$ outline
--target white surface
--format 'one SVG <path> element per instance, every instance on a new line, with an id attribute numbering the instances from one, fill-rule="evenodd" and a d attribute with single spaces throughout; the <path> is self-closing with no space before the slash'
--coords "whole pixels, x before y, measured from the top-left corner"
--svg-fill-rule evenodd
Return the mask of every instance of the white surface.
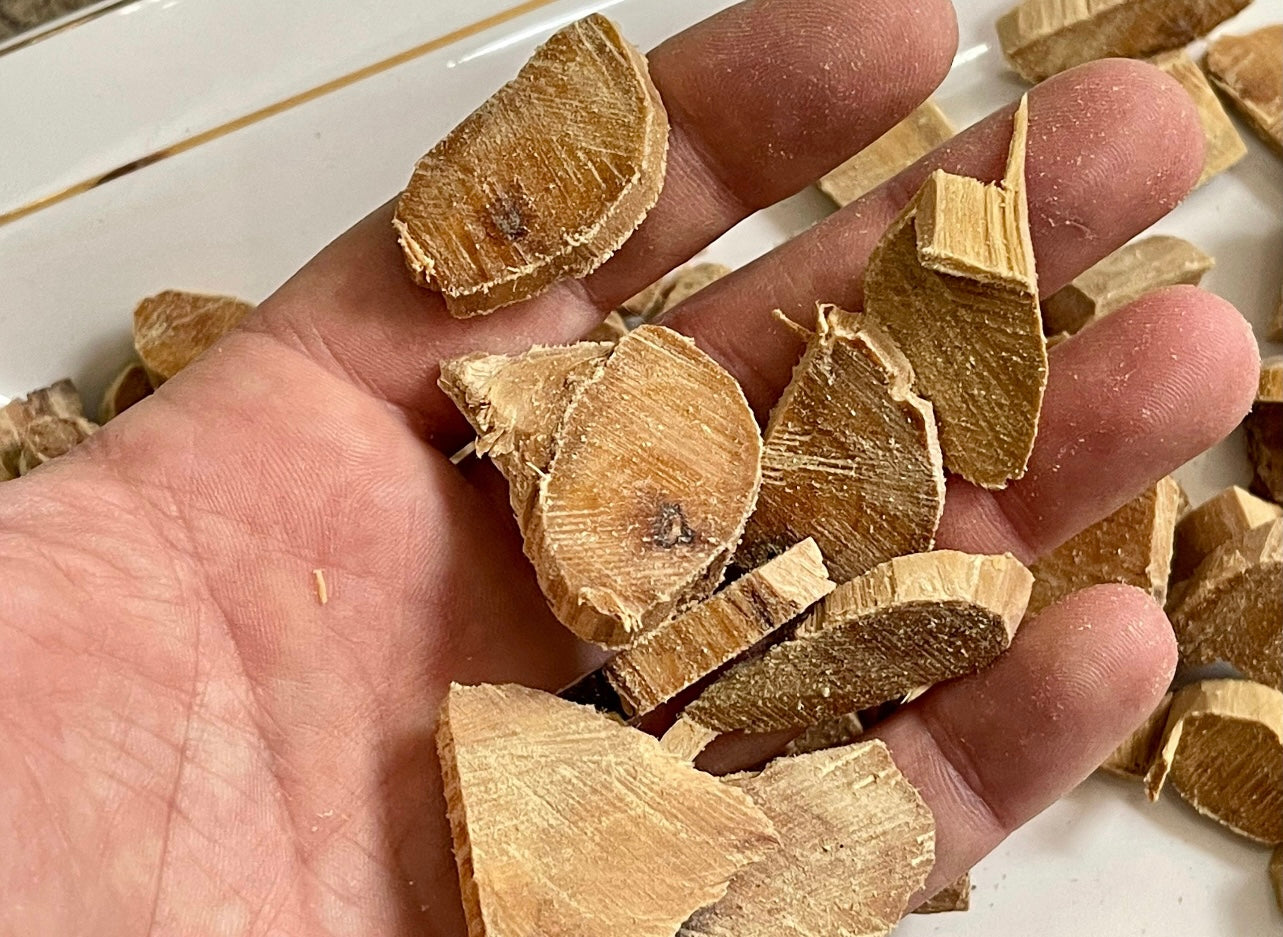
<path id="1" fill-rule="evenodd" d="M 724 5 L 720 0 L 560 0 L 542 9 L 103 186 L 0 229 L 0 394 L 18 394 L 70 373 L 93 398 L 129 350 L 129 315 L 138 298 L 165 287 L 221 291 L 260 300 L 327 241 L 402 186 L 416 158 L 483 97 L 513 74 L 536 43 L 557 25 L 592 8 L 606 8 L 643 47 Z M 0 212 L 506 8 L 505 0 L 452 3 L 417 0 L 254 0 L 143 0 L 129 8 L 0 58 Z M 1265 879 L 1266 852 L 1227 835 L 1175 801 L 1149 807 L 1136 787 L 1095 778 L 1015 836 L 975 870 L 972 912 L 908 920 L 900 935 L 1092 937 L 1259 937 L 1282 932 Z M 1278 162 L 1247 133 L 1250 155 L 1242 164 L 1192 197 L 1155 229 L 1187 236 L 1219 259 L 1205 285 L 1236 303 L 1262 335 L 1283 273 L 1283 180 Z M 936 97 L 960 126 L 1017 97 L 1021 89 L 993 47 L 992 22 L 1007 0 L 961 0 L 962 41 L 956 69 Z M 824 212 L 824 200 L 809 191 L 744 223 L 707 252 L 732 264 L 743 263 L 809 225 Z M 1247 476 L 1237 438 L 1180 473 L 1195 500 Z M 1234 32 L 1283 18 L 1283 0 L 1260 0 L 1225 28 Z"/>

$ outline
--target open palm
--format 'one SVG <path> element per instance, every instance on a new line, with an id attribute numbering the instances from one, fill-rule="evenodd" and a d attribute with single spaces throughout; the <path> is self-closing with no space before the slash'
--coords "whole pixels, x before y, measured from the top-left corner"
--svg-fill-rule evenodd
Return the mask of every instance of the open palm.
<path id="1" fill-rule="evenodd" d="M 0 934 L 460 934 L 464 932 L 433 745 L 436 709 L 448 682 L 514 681 L 556 690 L 597 664 L 600 652 L 578 643 L 552 619 L 522 553 L 502 482 L 487 465 L 449 462 L 467 428 L 435 386 L 439 360 L 471 350 L 509 351 L 581 338 L 614 304 L 690 256 L 746 214 L 792 193 L 879 135 L 929 94 L 949 68 L 957 31 L 946 0 L 763 0 L 742 4 L 666 42 L 650 58 L 674 126 L 665 194 L 636 236 L 597 274 L 482 320 L 450 320 L 437 297 L 409 283 L 383 207 L 330 246 L 210 354 L 63 460 L 0 489 L 0 878 Z M 937 814 L 939 859 L 930 887 L 945 884 L 1089 772 L 1166 688 L 1175 653 L 1163 612 L 1137 590 L 1101 586 L 1069 598 L 1024 627 L 1011 651 L 989 672 L 937 688 L 876 729 Z M 1054 350 L 1041 432 L 1028 477 L 996 496 L 952 482 L 940 545 L 1035 558 L 1228 433 L 1252 400 L 1256 346 L 1232 307 L 1190 287 L 1149 296 Z M 1032 93 L 1028 175 L 1041 289 L 1049 293 L 1172 208 L 1199 175 L 1202 135 L 1181 89 L 1147 65 L 1099 62 L 1051 80 Z M 689 333 L 738 377 L 761 415 L 770 409 L 800 351 L 796 336 L 771 318 L 775 307 L 806 323 L 818 298 L 858 309 L 862 266 L 881 232 L 935 165 L 989 179 L 1000 176 L 1011 122 L 1005 112 L 976 127 L 878 191 L 674 310 L 667 324 Z M 330 601 L 318 601 L 314 570 L 323 570 Z"/>

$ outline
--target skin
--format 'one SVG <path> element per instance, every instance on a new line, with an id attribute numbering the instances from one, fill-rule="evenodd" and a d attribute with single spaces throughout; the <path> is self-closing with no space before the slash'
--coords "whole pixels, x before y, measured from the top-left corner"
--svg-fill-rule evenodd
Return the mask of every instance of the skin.
<path id="1" fill-rule="evenodd" d="M 651 65 L 674 122 L 665 194 L 635 236 L 597 274 L 486 318 L 457 321 L 406 276 L 384 206 L 327 248 L 212 352 L 68 456 L 0 489 L 0 837 L 0 932 L 76 934 L 463 934 L 433 742 L 437 706 L 449 682 L 512 681 L 556 690 L 601 660 L 552 620 L 522 553 L 500 479 L 484 464 L 449 464 L 467 430 L 435 386 L 436 362 L 457 353 L 577 340 L 613 305 L 691 255 L 746 214 L 797 190 L 878 136 L 931 92 L 948 70 L 957 32 L 946 0 L 762 0 L 732 8 L 655 49 Z M 1011 831 L 1084 778 L 1166 689 L 1176 653 L 1163 612 L 1138 591 L 1108 585 L 1076 594 L 1024 625 L 1011 651 L 986 673 L 938 687 L 875 729 L 936 812 L 940 852 L 929 890 L 953 880 Z M 1230 432 L 1250 405 L 1258 362 L 1243 319 L 1223 301 L 1190 287 L 1148 296 L 1054 350 L 1039 443 L 1028 476 L 997 495 L 952 483 L 940 545 L 1036 558 Z M 1173 82 L 1144 64 L 1106 61 L 1059 76 L 1032 92 L 1028 179 L 1041 286 L 1049 293 L 1169 210 L 1190 190 L 1201 164 L 1201 135 L 1192 106 Z M 1010 122 L 1000 113 L 858 203 L 673 311 L 669 320 L 731 368 L 763 415 L 783 387 L 800 346 L 769 314 L 776 307 L 805 322 L 818 298 L 858 307 L 860 271 L 879 234 L 934 163 L 996 179 Z M 770 757 L 771 739 L 709 753 L 725 769 Z M 318 604 L 311 570 L 324 569 L 331 600 Z"/>

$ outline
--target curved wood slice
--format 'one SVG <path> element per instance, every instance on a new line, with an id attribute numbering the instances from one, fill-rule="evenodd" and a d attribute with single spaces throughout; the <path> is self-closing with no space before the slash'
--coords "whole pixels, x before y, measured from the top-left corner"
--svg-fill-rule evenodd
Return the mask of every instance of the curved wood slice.
<path id="1" fill-rule="evenodd" d="M 656 739 L 589 709 L 522 686 L 452 686 L 443 707 L 438 732 L 438 749 L 470 937 L 529 937 L 536 934 L 586 937 L 670 937 L 692 912 L 723 897 L 733 875 L 761 858 L 778 842 L 769 820 L 747 795 L 662 750 Z"/>
<path id="2" fill-rule="evenodd" d="M 947 550 L 894 558 L 861 577 L 839 586 L 798 628 L 795 636 L 728 670 L 687 707 L 680 720 L 718 733 L 739 730 L 766 732 L 801 729 L 825 719 L 901 697 L 915 689 L 983 669 L 1008 647 L 1025 611 L 1034 577 L 1012 555 L 975 556 Z"/>
<path id="3" fill-rule="evenodd" d="M 1153 713 L 1124 740 L 1100 766 L 1101 770 L 1120 777 L 1138 780 L 1145 778 L 1158 753 L 1162 737 L 1171 707 L 1173 695 L 1167 692 Z"/>
<path id="4" fill-rule="evenodd" d="M 995 489 L 1024 474 L 1033 444 L 1047 376 L 1047 356 L 1040 315 L 1024 177 L 1029 104 L 1023 99 L 1015 114 L 1007 175 L 999 186 L 938 171 L 931 176 L 902 216 L 891 226 L 871 256 L 865 279 L 866 316 L 884 328 L 910 361 L 916 375 L 915 389 L 933 404 L 946 468 L 977 484 Z"/>
<path id="5" fill-rule="evenodd" d="M 130 362 L 115 377 L 105 392 L 99 408 L 99 423 L 104 424 L 151 394 L 153 389 L 144 367 L 139 362 Z"/>
<path id="6" fill-rule="evenodd" d="M 730 782 L 746 791 L 770 818 L 780 838 L 781 847 L 734 878 L 724 899 L 692 916 L 678 932 L 679 937 L 775 937 L 782 934 L 813 935 L 887 935 L 904 914 L 909 897 L 923 886 L 935 860 L 934 819 L 925 802 L 895 765 L 885 744 L 876 740 L 820 752 L 777 759 L 758 774 Z"/>
<path id="7" fill-rule="evenodd" d="M 772 411 L 764 433 L 761 492 L 738 552 L 740 565 L 757 565 L 808 534 L 816 540 L 835 578 L 846 581 L 895 556 L 930 550 L 943 508 L 946 488 L 932 405 L 912 392 L 913 369 L 888 336 L 875 327 L 860 328 L 858 318 L 833 306 L 818 307 L 817 329 L 781 398 Z"/>
<path id="8" fill-rule="evenodd" d="M 1283 503 L 1283 356 L 1273 356 L 1262 361 L 1258 393 L 1251 412 L 1244 422 L 1249 457 L 1254 467 L 1255 475 L 1252 486 L 1253 491 L 1277 503 Z"/>
<path id="9" fill-rule="evenodd" d="M 1187 686 L 1175 695 L 1157 756 L 1146 779 L 1150 800 L 1156 800 L 1167 780 L 1199 812 L 1244 836 L 1264 843 L 1283 843 L 1283 692 L 1245 680 L 1210 680 Z"/>
<path id="10" fill-rule="evenodd" d="M 1175 548 L 1172 571 L 1172 582 L 1179 582 L 1188 578 L 1210 553 L 1222 544 L 1241 536 L 1251 529 L 1283 516 L 1283 508 L 1256 496 L 1237 486 L 1231 486 L 1187 513 L 1178 523 L 1175 530 Z"/>
<path id="11" fill-rule="evenodd" d="M 234 297 L 169 290 L 144 299 L 133 313 L 133 335 L 135 348 L 153 386 L 158 387 L 187 366 L 244 318 L 255 307 Z"/>
<path id="12" fill-rule="evenodd" d="M 440 291 L 452 315 L 480 315 L 538 294 L 560 279 L 586 276 L 620 247 L 657 201 L 664 177 L 668 128 L 667 116 L 642 54 L 623 39 L 614 23 L 594 13 L 554 34 L 509 82 L 420 159 L 396 209 L 394 222 L 408 267 L 418 284 Z"/>
<path id="13" fill-rule="evenodd" d="M 1203 72 L 1184 50 L 1176 50 L 1153 58 L 1153 64 L 1178 81 L 1196 106 L 1205 141 L 1204 168 L 1196 185 L 1200 186 L 1240 161 L 1248 152 L 1245 144 Z"/>
<path id="14" fill-rule="evenodd" d="M 937 148 L 955 135 L 952 125 L 934 100 L 928 99 L 906 118 L 864 149 L 821 178 L 816 184 L 839 208 L 857 200 Z"/>
<path id="15" fill-rule="evenodd" d="M 1221 36 L 1209 45 L 1204 65 L 1213 83 L 1221 89 L 1254 129 L 1276 152 L 1283 154 L 1283 25 L 1275 24 L 1242 36 Z"/>

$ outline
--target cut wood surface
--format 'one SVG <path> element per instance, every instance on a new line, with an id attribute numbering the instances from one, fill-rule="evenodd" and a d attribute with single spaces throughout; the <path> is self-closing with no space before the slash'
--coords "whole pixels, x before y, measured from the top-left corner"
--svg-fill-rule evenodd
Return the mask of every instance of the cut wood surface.
<path id="1" fill-rule="evenodd" d="M 99 408 L 99 422 L 104 424 L 151 394 L 153 389 L 145 369 L 139 362 L 130 362 L 115 377 L 105 392 Z"/>
<path id="2" fill-rule="evenodd" d="M 784 755 L 799 755 L 848 745 L 859 740 L 864 731 L 859 714 L 853 712 L 842 715 L 831 717 L 810 726 L 786 745 Z"/>
<path id="3" fill-rule="evenodd" d="M 1283 507 L 1256 496 L 1238 486 L 1230 486 L 1183 516 L 1175 528 L 1175 546 L 1172 570 L 1172 582 L 1179 582 L 1187 579 L 1211 552 L 1222 544 L 1240 537 L 1248 531 L 1283 516 Z"/>
<path id="4" fill-rule="evenodd" d="M 1073 66 L 1108 57 L 1144 58 L 1189 44 L 1247 6 L 1250 0 L 1025 0 L 998 20 L 997 30 L 1002 50 L 1016 72 L 1034 83 Z"/>
<path id="5" fill-rule="evenodd" d="M 621 309 L 626 314 L 636 316 L 645 322 L 652 321 L 679 303 L 732 272 L 730 267 L 723 264 L 711 262 L 698 262 L 685 265 L 662 279 L 655 282 L 622 304 Z"/>
<path id="6" fill-rule="evenodd" d="M 1110 254 L 1044 301 L 1042 307 L 1044 330 L 1049 335 L 1064 333 L 1071 334 L 1121 308 L 1150 291 L 1175 284 L 1197 285 L 1214 264 L 1214 259 L 1189 242 L 1175 236 L 1155 235 L 1132 242 Z"/>
<path id="7" fill-rule="evenodd" d="M 1209 45 L 1204 64 L 1210 77 L 1244 117 L 1252 128 L 1278 153 L 1283 154 L 1283 25 L 1275 24 L 1242 36 L 1227 35 L 1219 37 Z"/>
<path id="8" fill-rule="evenodd" d="M 1145 721 L 1130 733 L 1100 766 L 1101 770 L 1120 777 L 1136 780 L 1144 780 L 1157 755 L 1171 706 L 1173 695 L 1167 692 L 1156 708 Z"/>
<path id="9" fill-rule="evenodd" d="M 1024 176 L 1029 103 L 1023 99 L 1013 118 L 1013 134 L 1005 179 L 997 186 L 938 171 L 931 176 L 903 214 L 890 227 L 871 256 L 865 280 L 865 314 L 888 333 L 914 367 L 916 391 L 932 403 L 939 426 L 939 437 L 946 468 L 977 484 L 994 489 L 1024 474 L 1035 436 L 1047 375 L 1047 356 L 1039 307 Z"/>
<path id="10" fill-rule="evenodd" d="M 1202 185 L 1241 160 L 1247 153 L 1246 145 L 1201 69 L 1182 49 L 1157 56 L 1152 62 L 1180 83 L 1196 106 L 1205 141 L 1204 169 L 1196 185 Z"/>
<path id="11" fill-rule="evenodd" d="M 1252 491 L 1277 503 L 1283 503 L 1283 356 L 1273 356 L 1262 361 L 1258 393 L 1251 412 L 1244 422 L 1248 454 L 1254 468 Z"/>
<path id="12" fill-rule="evenodd" d="M 64 455 L 91 435 L 98 429 L 97 425 L 83 418 L 66 418 L 55 416 L 41 416 L 30 421 L 23 430 L 18 469 L 20 475 L 25 475 L 42 465 Z"/>
<path id="13" fill-rule="evenodd" d="M 887 935 L 904 914 L 907 901 L 924 884 L 934 862 L 934 819 L 925 802 L 895 765 L 883 741 L 871 741 L 820 752 L 777 759 L 758 774 L 731 782 L 746 791 L 770 818 L 780 838 L 781 847 L 734 878 L 725 897 L 691 917 L 679 931 L 679 937 L 777 937 L 781 935 Z"/>
<path id="14" fill-rule="evenodd" d="M 764 433 L 761 493 L 739 549 L 738 562 L 745 566 L 759 564 L 805 536 L 814 536 L 835 579 L 846 581 L 895 556 L 930 550 L 943 508 L 946 489 L 932 406 L 912 392 L 913 372 L 907 360 L 884 333 L 873 327 L 861 329 L 858 318 L 832 306 L 819 306 L 815 331 L 788 387 L 772 411 Z"/>
<path id="15" fill-rule="evenodd" d="M 864 149 L 821 178 L 816 185 L 840 207 L 857 200 L 920 159 L 954 136 L 955 130 L 934 100 L 928 99 L 901 122 Z"/>
<path id="16" fill-rule="evenodd" d="M 1033 575 L 1011 555 L 977 556 L 947 550 L 896 558 L 839 587 L 798 626 L 795 636 L 774 646 L 759 657 L 737 664 L 716 680 L 683 712 L 682 719 L 719 733 L 740 730 L 767 732 L 801 729 L 829 718 L 904 696 L 914 689 L 983 669 L 1008 647 L 1028 603 Z"/>
<path id="17" fill-rule="evenodd" d="M 768 820 L 747 795 L 668 753 L 651 737 L 592 710 L 522 686 L 452 686 L 442 708 L 437 743 L 470 937 L 532 937 L 539 934 L 584 937 L 670 937 L 691 913 L 723 897 L 732 875 L 765 855 L 778 841 Z"/>
<path id="18" fill-rule="evenodd" d="M 84 418 L 83 402 L 72 380 L 64 379 L 49 386 L 32 391 L 24 398 L 17 398 L 0 408 L 0 481 L 13 479 L 46 460 L 43 455 L 61 447 L 60 454 L 97 428 Z M 36 425 L 29 452 L 24 455 L 29 430 Z M 68 442 L 74 436 L 76 441 Z"/>
<path id="19" fill-rule="evenodd" d="M 1274 688 L 1243 680 L 1209 680 L 1185 687 L 1175 695 L 1157 755 L 1146 780 L 1150 798 L 1155 800 L 1168 782 L 1199 812 L 1251 839 L 1272 844 L 1283 842 L 1283 694 Z"/>
<path id="20" fill-rule="evenodd" d="M 953 912 L 964 912 L 970 910 L 971 886 L 970 876 L 968 872 L 919 906 L 914 913 L 921 914 L 929 914 Z"/>
<path id="21" fill-rule="evenodd" d="M 133 313 L 133 336 L 135 349 L 154 387 L 158 387 L 186 367 L 209 348 L 253 310 L 253 305 L 232 297 L 168 290 L 142 300 Z"/>
<path id="22" fill-rule="evenodd" d="M 643 55 L 621 37 L 615 24 L 596 13 L 563 28 L 542 45 L 517 75 L 419 160 L 409 184 L 398 201 L 394 222 L 409 270 L 417 282 L 441 293 L 450 312 L 457 316 L 478 315 L 539 294 L 559 279 L 586 276 L 619 248 L 654 205 L 662 187 L 667 149 L 668 119 Z"/>

